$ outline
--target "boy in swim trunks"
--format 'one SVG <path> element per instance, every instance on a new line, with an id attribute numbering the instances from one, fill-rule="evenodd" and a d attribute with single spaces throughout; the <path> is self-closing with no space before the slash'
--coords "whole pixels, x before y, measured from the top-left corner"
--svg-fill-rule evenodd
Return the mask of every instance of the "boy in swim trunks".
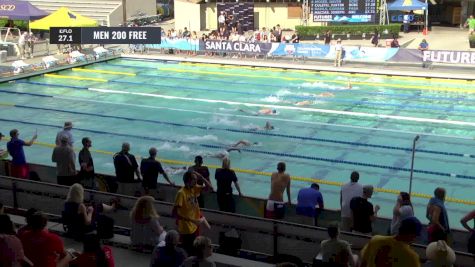
<path id="1" fill-rule="evenodd" d="M 285 211 L 285 204 L 283 198 L 283 193 L 286 189 L 287 193 L 288 201 L 289 206 L 291 204 L 290 187 L 290 175 L 285 172 L 286 166 L 284 162 L 279 162 L 277 166 L 277 172 L 274 172 L 271 177 L 271 190 L 268 201 L 267 201 L 265 218 L 269 218 L 278 219 L 282 219 Z M 278 210 L 280 212 L 275 212 Z"/>

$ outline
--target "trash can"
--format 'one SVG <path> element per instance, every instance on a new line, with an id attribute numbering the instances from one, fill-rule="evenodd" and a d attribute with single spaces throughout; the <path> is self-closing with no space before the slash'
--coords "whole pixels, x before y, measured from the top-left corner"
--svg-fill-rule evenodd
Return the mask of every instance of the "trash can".
<path id="1" fill-rule="evenodd" d="M 5 50 L 0 50 L 0 63 L 3 63 L 7 61 L 7 51 Z"/>

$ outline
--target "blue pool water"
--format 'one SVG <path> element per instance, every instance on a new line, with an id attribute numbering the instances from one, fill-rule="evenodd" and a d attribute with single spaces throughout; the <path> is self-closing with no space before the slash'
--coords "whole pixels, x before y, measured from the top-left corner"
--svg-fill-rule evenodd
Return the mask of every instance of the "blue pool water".
<path id="1" fill-rule="evenodd" d="M 38 129 L 40 142 L 51 143 L 64 121 L 74 121 L 75 146 L 80 148 L 80 139 L 85 136 L 91 137 L 95 150 L 118 152 L 123 141 L 131 142 L 132 154 L 145 157 L 150 146 L 158 147 L 160 158 L 191 162 L 196 154 L 211 154 L 221 151 L 231 144 L 244 139 L 258 144 L 230 154 L 232 167 L 248 170 L 273 172 L 278 161 L 285 161 L 290 175 L 326 180 L 320 185 L 327 207 L 339 209 L 339 188 L 330 182 L 347 182 L 352 171 L 359 171 L 362 183 L 385 189 L 408 191 L 412 141 L 416 135 L 422 136 L 417 144 L 413 192 L 431 195 L 437 185 L 447 188 L 448 196 L 458 200 L 474 201 L 471 187 L 475 185 L 475 173 L 472 167 L 475 158 L 473 149 L 475 121 L 475 83 L 451 80 L 328 73 L 307 71 L 168 62 L 122 58 L 47 75 L 0 84 L 0 131 L 7 132 L 14 127 L 20 129 L 22 137 L 27 139 Z M 266 198 L 270 190 L 268 176 L 237 172 L 244 195 Z M 50 165 L 51 147 L 36 145 L 26 150 L 28 161 L 35 163 Z M 382 206 L 381 215 L 390 217 L 396 198 L 395 194 L 379 192 L 373 196 L 373 203 Z M 453 228 L 459 228 L 459 219 L 473 208 L 473 204 L 447 202 Z M 113 174 L 111 154 L 97 152 L 93 154 L 97 172 Z M 423 219 L 428 199 L 413 197 L 417 215 Z M 296 179 L 292 181 L 292 198 L 295 203 L 298 189 L 309 186 L 309 182 Z M 278 115 L 256 116 L 252 114 L 263 108 L 277 109 Z M 254 130 L 268 121 L 276 127 L 275 131 Z M 218 159 L 205 158 L 205 164 L 221 165 Z M 308 105 L 302 106 L 295 103 L 309 100 Z M 173 176 L 174 180 L 180 185 L 181 176 Z M 347 89 L 349 80 L 353 88 Z"/>

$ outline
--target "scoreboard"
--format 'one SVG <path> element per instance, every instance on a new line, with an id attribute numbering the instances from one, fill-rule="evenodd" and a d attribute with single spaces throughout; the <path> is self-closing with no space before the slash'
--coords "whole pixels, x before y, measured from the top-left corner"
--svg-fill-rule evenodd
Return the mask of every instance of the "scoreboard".
<path id="1" fill-rule="evenodd" d="M 310 0 L 312 14 L 313 14 L 313 22 L 336 22 L 359 23 L 366 23 L 370 22 L 374 24 L 379 3 L 379 0 Z"/>

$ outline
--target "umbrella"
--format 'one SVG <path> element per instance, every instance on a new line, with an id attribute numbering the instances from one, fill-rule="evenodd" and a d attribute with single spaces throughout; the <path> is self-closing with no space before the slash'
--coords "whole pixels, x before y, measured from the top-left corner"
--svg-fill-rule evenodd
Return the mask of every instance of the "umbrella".
<path id="1" fill-rule="evenodd" d="M 30 23 L 30 28 L 33 29 L 44 30 L 48 30 L 52 27 L 90 27 L 97 26 L 97 21 L 81 15 L 77 13 L 70 11 L 68 8 L 62 7 L 48 16 L 42 19 L 34 21 Z"/>
<path id="2" fill-rule="evenodd" d="M 31 3 L 26 1 L 8 0 L 2 0 L 0 3 L 0 17 L 7 18 L 13 20 L 33 20 L 38 19 L 44 17 L 48 15 L 48 13 L 44 11 L 39 9 L 31 4 Z"/>

